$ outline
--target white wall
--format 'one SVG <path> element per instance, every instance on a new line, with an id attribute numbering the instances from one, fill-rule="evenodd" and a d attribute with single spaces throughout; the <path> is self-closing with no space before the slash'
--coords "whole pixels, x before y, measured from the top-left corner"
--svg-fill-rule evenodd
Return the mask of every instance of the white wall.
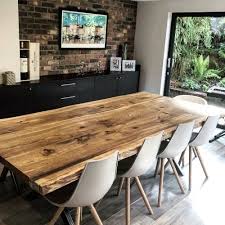
<path id="1" fill-rule="evenodd" d="M 19 53 L 19 31 L 18 4 L 18 0 L 0 0 L 0 73 L 4 72 L 5 71 L 12 71 L 16 74 L 17 78 L 16 80 L 19 81 L 20 75 Z"/>
<path id="2" fill-rule="evenodd" d="M 142 67 L 141 79 L 140 84 L 140 89 L 151 92 L 163 94 L 165 75 L 165 67 L 167 56 L 169 34 L 171 14 L 173 12 L 225 12 L 225 0 L 162 0 L 157 2 L 139 2 L 138 4 L 137 27 L 135 41 L 135 54 L 137 61 Z"/>

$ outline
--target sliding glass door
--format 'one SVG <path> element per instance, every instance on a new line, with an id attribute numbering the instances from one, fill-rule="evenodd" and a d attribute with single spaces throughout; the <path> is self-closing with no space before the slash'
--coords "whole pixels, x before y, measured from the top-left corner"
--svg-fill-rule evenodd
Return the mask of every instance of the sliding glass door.
<path id="1" fill-rule="evenodd" d="M 225 12 L 223 13 L 174 13 L 172 16 L 172 22 L 170 39 L 169 52 L 167 63 L 165 90 L 165 95 L 172 96 L 180 94 L 187 94 L 202 95 L 204 96 L 212 90 L 218 90 L 225 95 Z"/>

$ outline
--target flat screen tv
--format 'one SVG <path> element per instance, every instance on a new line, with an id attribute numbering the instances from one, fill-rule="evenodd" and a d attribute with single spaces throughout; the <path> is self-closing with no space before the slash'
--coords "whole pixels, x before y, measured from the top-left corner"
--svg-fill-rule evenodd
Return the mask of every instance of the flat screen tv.
<path id="1" fill-rule="evenodd" d="M 60 9 L 60 16 L 61 17 L 60 24 L 60 47 L 64 49 L 105 49 L 107 40 L 107 31 L 108 17 L 107 13 L 99 13 L 86 11 L 82 11 L 66 9 Z"/>

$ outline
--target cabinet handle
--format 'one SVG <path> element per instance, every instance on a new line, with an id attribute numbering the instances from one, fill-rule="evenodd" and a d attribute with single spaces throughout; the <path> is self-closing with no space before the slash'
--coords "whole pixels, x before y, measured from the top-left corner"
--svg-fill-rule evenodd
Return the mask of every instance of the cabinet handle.
<path id="1" fill-rule="evenodd" d="M 77 97 L 75 96 L 68 96 L 70 97 L 65 97 L 59 98 L 62 100 L 73 99 Z"/>
<path id="2" fill-rule="evenodd" d="M 70 86 L 75 86 L 77 84 L 75 83 L 68 83 L 66 84 L 62 84 L 61 87 Z"/>

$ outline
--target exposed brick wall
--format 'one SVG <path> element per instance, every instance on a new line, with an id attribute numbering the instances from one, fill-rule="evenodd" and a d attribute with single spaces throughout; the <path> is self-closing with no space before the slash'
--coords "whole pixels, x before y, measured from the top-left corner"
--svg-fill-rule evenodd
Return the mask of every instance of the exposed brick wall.
<path id="1" fill-rule="evenodd" d="M 103 69 L 108 67 L 109 56 L 116 55 L 119 44 L 126 42 L 128 43 L 128 57 L 133 59 L 134 39 L 136 21 L 137 3 L 129 0 L 80 0 L 82 1 L 74 0 L 19 0 L 19 11 L 20 33 L 20 39 L 27 39 L 41 44 L 41 57 L 40 61 L 41 67 L 41 75 L 46 75 L 68 73 L 78 73 L 80 68 L 81 62 L 85 62 L 88 66 L 88 70 L 92 71 L 96 70 L 96 62 L 101 61 Z M 59 22 L 58 7 L 67 7 L 69 6 L 78 7 L 82 10 L 86 10 L 99 11 L 99 10 L 106 11 L 109 15 L 107 43 L 107 50 L 60 50 L 58 45 L 59 31 Z"/>

